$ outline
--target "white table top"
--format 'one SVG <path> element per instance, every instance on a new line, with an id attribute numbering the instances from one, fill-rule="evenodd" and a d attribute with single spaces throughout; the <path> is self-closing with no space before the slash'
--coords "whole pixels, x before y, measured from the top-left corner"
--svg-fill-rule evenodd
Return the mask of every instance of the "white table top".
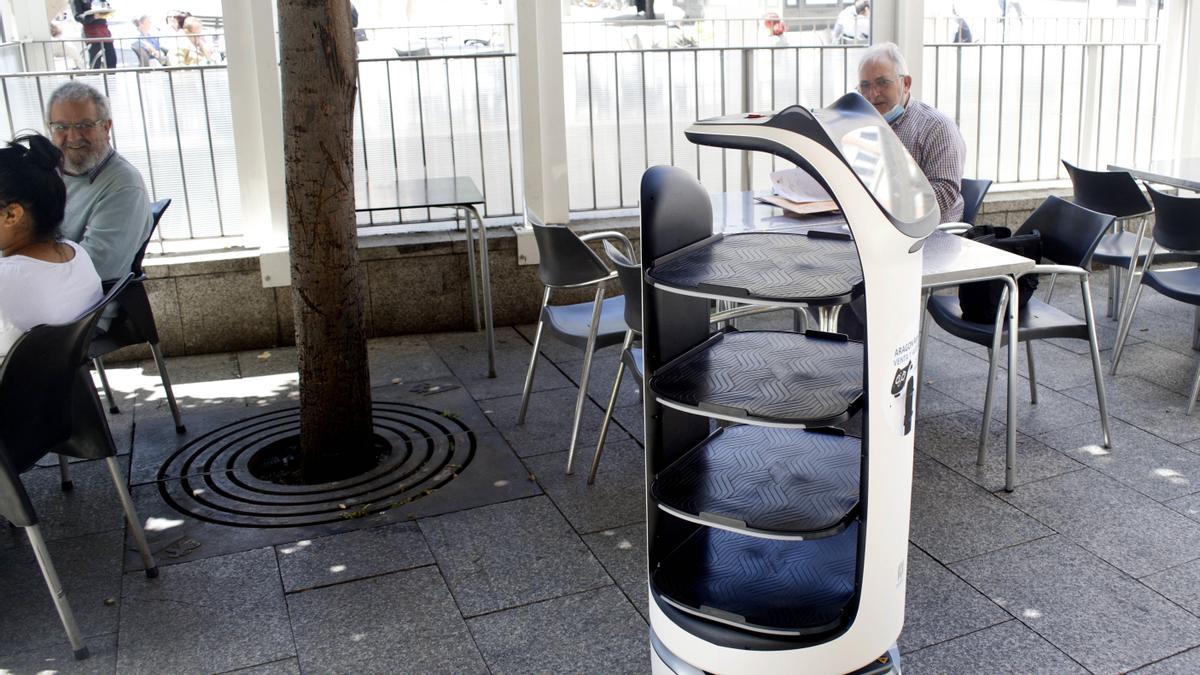
<path id="1" fill-rule="evenodd" d="M 1034 261 L 1000 249 L 937 230 L 927 239 L 923 248 L 924 264 L 922 282 L 924 287 L 937 287 L 1024 273 L 1034 268 Z M 714 232 L 726 233 L 770 231 L 775 232 L 787 231 L 802 232 L 812 227 L 845 223 L 840 213 L 824 214 L 802 218 L 784 215 L 781 209 L 754 200 L 754 193 L 747 192 L 712 193 Z"/>

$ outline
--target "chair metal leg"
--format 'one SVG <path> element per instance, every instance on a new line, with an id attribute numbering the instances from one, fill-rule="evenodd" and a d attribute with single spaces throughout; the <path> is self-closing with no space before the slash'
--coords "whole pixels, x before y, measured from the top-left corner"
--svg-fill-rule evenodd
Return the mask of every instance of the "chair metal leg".
<path id="1" fill-rule="evenodd" d="M 1118 328 L 1118 333 L 1114 347 L 1110 374 L 1116 375 L 1117 370 L 1122 353 L 1124 344 L 1131 326 L 1144 286 L 1143 284 L 1138 284 L 1137 290 L 1133 297 L 1132 302 L 1128 302 L 1121 321 Z"/>
<path id="2" fill-rule="evenodd" d="M 115 402 L 113 394 L 109 384 L 101 357 L 98 357 L 93 360 L 93 365 L 100 379 L 104 393 L 109 405 L 109 412 L 113 414 L 119 414 L 119 408 Z"/>
<path id="3" fill-rule="evenodd" d="M 68 458 L 64 455 L 59 454 L 58 458 L 60 473 L 60 479 L 61 489 L 64 493 L 73 490 L 73 482 L 70 478 L 69 473 Z"/>
<path id="4" fill-rule="evenodd" d="M 83 642 L 79 629 L 61 583 L 50 558 L 48 550 L 38 524 L 24 528 L 32 546 L 36 559 L 72 648 L 76 659 L 81 660 L 88 658 L 89 654 L 88 649 Z"/>
<path id="5" fill-rule="evenodd" d="M 1089 342 L 1101 419 L 1103 435 L 1103 444 L 1105 448 L 1112 448 L 1106 397 L 1106 392 L 1103 380 L 1098 342 L 1088 280 L 1085 275 L 1081 280 L 1086 323 L 1088 330 Z"/>
<path id="6" fill-rule="evenodd" d="M 798 307 L 792 308 L 793 318 L 793 329 L 795 332 L 802 333 L 807 330 L 807 313 L 804 308 Z"/>
<path id="7" fill-rule="evenodd" d="M 588 385 L 598 329 L 602 310 L 605 290 L 602 283 L 597 289 L 594 301 L 589 334 L 585 350 L 585 356 L 579 386 L 568 456 L 566 471 L 568 475 L 572 473 L 573 461 L 580 431 L 584 406 L 588 396 Z"/>
<path id="8" fill-rule="evenodd" d="M 997 366 L 997 360 L 1003 337 L 1003 321 L 1006 313 L 1005 309 L 1007 305 L 1009 296 L 1009 287 L 1006 285 L 1001 294 L 998 305 L 993 334 L 993 342 L 989 350 L 989 368 L 985 396 L 984 412 L 977 456 L 977 465 L 981 467 L 984 463 L 988 438 L 990 431 L 991 414 L 993 406 L 993 389 Z"/>
<path id="9" fill-rule="evenodd" d="M 1011 276 L 1004 279 L 1009 292 L 1006 301 L 1009 338 L 1008 345 L 1008 358 L 1006 434 L 1005 444 L 1006 448 L 1005 483 L 1005 492 L 1012 492 L 1015 484 L 1016 443 L 1017 424 L 1016 411 L 1018 403 L 1016 391 L 1016 376 L 1018 365 L 1019 331 L 1019 311 L 1017 280 Z"/>
<path id="10" fill-rule="evenodd" d="M 1037 392 L 1036 371 L 1032 341 L 1027 341 L 1026 344 L 1031 404 L 1038 404 Z"/>
<path id="11" fill-rule="evenodd" d="M 479 251 L 485 332 L 488 345 L 489 364 L 488 378 L 496 378 L 495 359 L 494 309 L 492 300 L 489 251 L 486 228 L 482 218 L 475 207 L 467 204 L 466 209 L 474 218 L 475 222 L 479 228 Z"/>
<path id="12" fill-rule="evenodd" d="M 610 397 L 600 429 L 598 440 L 587 482 L 590 486 L 594 483 L 601 455 L 606 439 L 608 430 L 616 403 L 625 369 L 624 357 L 630 349 L 634 335 L 632 330 L 627 330 L 618 362 L 618 367 Z"/>
<path id="13" fill-rule="evenodd" d="M 1115 307 L 1116 303 L 1116 297 L 1115 295 L 1118 283 L 1116 273 L 1116 268 L 1110 264 L 1108 271 L 1108 275 L 1109 281 L 1108 285 L 1107 302 L 1106 316 L 1115 318 L 1118 317 Z"/>
<path id="14" fill-rule="evenodd" d="M 1053 272 L 1050 276 L 1049 285 L 1049 289 L 1046 296 L 1045 302 L 1048 304 L 1050 303 L 1054 293 L 1057 274 Z"/>
<path id="15" fill-rule="evenodd" d="M 922 400 L 923 381 L 923 371 L 925 363 L 925 350 L 928 339 L 928 314 L 927 307 L 931 293 L 931 289 L 922 289 L 920 311 L 921 312 L 917 370 L 916 375 L 916 386 L 914 392 L 916 399 L 913 409 L 920 411 L 919 406 Z"/>
<path id="16" fill-rule="evenodd" d="M 523 389 L 522 397 L 516 423 L 520 425 L 524 424 L 539 355 L 540 345 L 544 330 L 544 321 L 543 316 L 550 297 L 551 288 L 547 287 L 544 292 L 542 303 L 539 311 L 539 315 L 531 357 Z"/>
<path id="17" fill-rule="evenodd" d="M 1199 392 L 1200 394 L 1200 363 L 1198 365 L 1188 406 L 1187 415 L 1191 416 L 1194 410 L 1196 398 Z"/>
<path id="18" fill-rule="evenodd" d="M 466 252 L 470 279 L 472 308 L 472 315 L 474 323 L 474 329 L 477 333 L 482 327 L 478 288 L 479 280 L 474 249 L 475 243 L 473 225 L 469 214 L 460 208 L 456 208 L 456 214 L 464 216 L 464 227 L 466 238 Z"/>
<path id="19" fill-rule="evenodd" d="M 154 578 L 158 577 L 158 571 L 150 550 L 139 518 L 136 512 L 123 476 L 120 470 L 115 456 L 106 457 L 106 463 L 117 491 L 132 535 L 137 546 L 144 565 L 147 578 Z"/>
<path id="20" fill-rule="evenodd" d="M 150 348 L 164 387 L 171 412 L 174 420 L 176 432 L 181 434 L 186 432 L 186 428 L 183 423 L 170 381 L 165 362 L 158 344 L 149 344 Z"/>
<path id="21" fill-rule="evenodd" d="M 1192 350 L 1200 350 L 1200 306 L 1194 307 L 1194 314 L 1192 338 Z"/>

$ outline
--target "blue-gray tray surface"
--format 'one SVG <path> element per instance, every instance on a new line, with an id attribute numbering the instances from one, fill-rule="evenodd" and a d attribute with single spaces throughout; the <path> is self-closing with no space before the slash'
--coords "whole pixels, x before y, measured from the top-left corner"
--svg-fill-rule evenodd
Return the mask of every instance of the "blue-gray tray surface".
<path id="1" fill-rule="evenodd" d="M 651 581 L 664 600 L 681 610 L 704 618 L 758 632 L 785 635 L 808 635 L 830 631 L 838 627 L 855 595 L 858 536 L 858 524 L 854 523 L 841 534 L 834 537 L 802 542 L 763 539 L 712 528 L 701 528 L 654 570 Z"/>
<path id="2" fill-rule="evenodd" d="M 863 277 L 855 246 L 849 241 L 812 238 L 800 233 L 755 232 L 739 234 L 718 235 L 657 261 L 647 274 L 648 281 L 656 286 L 688 290 L 715 297 L 782 302 L 801 302 L 820 305 L 845 304 L 861 291 Z"/>
<path id="3" fill-rule="evenodd" d="M 841 336 L 810 332 L 806 334 L 778 331 L 729 331 L 716 334 L 655 372 L 649 383 L 650 389 L 662 399 L 695 409 L 701 414 L 708 412 L 742 421 L 829 426 L 843 423 L 860 407 L 863 391 L 863 351 L 861 343 L 847 340 Z"/>
<path id="4" fill-rule="evenodd" d="M 656 476 L 651 492 L 660 507 L 679 516 L 720 527 L 784 537 L 809 539 L 834 535 L 844 530 L 858 513 L 861 441 L 854 437 L 796 429 L 749 426 L 739 426 L 720 429 Z"/>

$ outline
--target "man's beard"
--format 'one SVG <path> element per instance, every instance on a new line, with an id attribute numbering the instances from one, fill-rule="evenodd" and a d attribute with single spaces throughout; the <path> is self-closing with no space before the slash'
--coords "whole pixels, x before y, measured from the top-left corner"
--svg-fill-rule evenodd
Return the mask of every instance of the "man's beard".
<path id="1" fill-rule="evenodd" d="M 71 159 L 71 155 L 64 151 L 63 166 L 65 171 L 70 174 L 79 175 L 87 174 L 97 166 L 107 155 L 109 151 L 109 146 L 105 143 L 91 146 L 83 149 L 86 153 L 83 158 L 77 163 Z"/>

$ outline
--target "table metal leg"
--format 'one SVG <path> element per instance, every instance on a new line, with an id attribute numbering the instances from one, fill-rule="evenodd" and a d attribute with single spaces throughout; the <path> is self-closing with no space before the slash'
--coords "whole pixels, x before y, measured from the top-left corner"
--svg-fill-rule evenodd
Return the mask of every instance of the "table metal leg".
<path id="1" fill-rule="evenodd" d="M 474 234 L 472 229 L 471 216 L 469 207 L 457 207 L 456 211 L 459 211 L 466 221 L 466 249 L 470 280 L 474 327 L 477 332 L 481 329 L 478 292 L 479 278 L 475 259 L 474 246 Z"/>
<path id="2" fill-rule="evenodd" d="M 489 250 L 486 229 L 482 218 L 474 206 L 469 205 L 465 208 L 470 212 L 479 228 L 479 244 L 480 268 L 482 279 L 483 309 L 484 324 L 488 346 L 488 378 L 496 378 L 495 359 L 495 341 L 493 307 L 490 276 Z"/>
<path id="3" fill-rule="evenodd" d="M 1005 492 L 1012 492 L 1014 488 L 1017 418 L 1016 414 L 1017 402 L 1018 357 L 1019 341 L 1018 329 L 1019 321 L 1018 292 L 1016 278 L 1004 277 L 1009 292 L 1008 313 L 1009 331 L 1008 354 L 1009 358 L 1008 373 L 1008 394 L 1005 485 Z"/>
<path id="4" fill-rule="evenodd" d="M 1197 306 L 1194 311 L 1194 320 L 1193 329 L 1192 348 L 1194 350 L 1200 350 L 1200 306 Z"/>

